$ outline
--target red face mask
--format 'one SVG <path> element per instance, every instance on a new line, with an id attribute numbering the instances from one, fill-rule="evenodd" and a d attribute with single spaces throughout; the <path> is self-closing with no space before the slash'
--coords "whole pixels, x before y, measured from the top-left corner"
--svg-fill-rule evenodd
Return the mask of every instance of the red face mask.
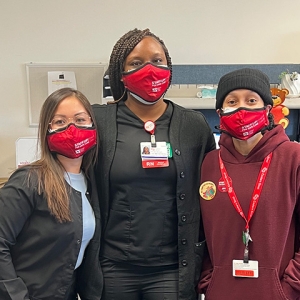
<path id="1" fill-rule="evenodd" d="M 220 125 L 219 129 L 222 131 L 227 133 L 236 138 L 240 140 L 246 140 L 250 138 L 267 127 L 269 124 L 267 111 L 265 107 L 257 109 L 250 109 L 243 107 L 241 107 L 231 112 L 227 113 L 220 112 Z"/>
<path id="2" fill-rule="evenodd" d="M 48 134 L 47 139 L 49 148 L 51 152 L 57 153 L 72 159 L 77 158 L 83 155 L 90 149 L 96 145 L 97 138 L 96 129 L 92 127 L 90 128 L 79 128 L 75 126 L 75 125 L 71 123 L 63 130 L 53 132 Z"/>
<path id="3" fill-rule="evenodd" d="M 153 104 L 159 100 L 166 92 L 169 86 L 170 80 L 170 69 L 165 66 L 157 66 L 150 63 L 146 63 L 146 64 L 134 70 L 128 72 L 124 72 L 122 78 L 125 88 L 130 92 L 133 97 L 144 104 Z"/>

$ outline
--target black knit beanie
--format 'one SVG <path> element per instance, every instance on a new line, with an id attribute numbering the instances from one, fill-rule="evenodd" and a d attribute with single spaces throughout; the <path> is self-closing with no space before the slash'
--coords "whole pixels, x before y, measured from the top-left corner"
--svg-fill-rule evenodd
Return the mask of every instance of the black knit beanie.
<path id="1" fill-rule="evenodd" d="M 270 90 L 270 85 L 268 76 L 264 73 L 256 69 L 245 68 L 243 69 L 235 70 L 221 77 L 218 86 L 216 96 L 216 109 L 220 109 L 227 94 L 234 90 L 239 89 L 246 89 L 251 90 L 259 94 L 263 101 L 265 105 L 269 105 L 273 106 L 273 102 L 272 97 Z"/>

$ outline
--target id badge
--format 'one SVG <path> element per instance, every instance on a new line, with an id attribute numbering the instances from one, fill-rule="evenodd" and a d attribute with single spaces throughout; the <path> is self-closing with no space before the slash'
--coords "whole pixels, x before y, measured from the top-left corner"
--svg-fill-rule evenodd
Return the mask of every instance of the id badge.
<path id="1" fill-rule="evenodd" d="M 145 168 L 154 168 L 167 167 L 169 166 L 168 153 L 167 143 L 165 142 L 156 142 L 156 146 L 154 148 L 151 143 L 152 142 L 141 142 L 140 145 L 141 156 L 142 162 L 142 167 Z"/>
<path id="2" fill-rule="evenodd" d="M 258 261 L 249 260 L 248 263 L 244 263 L 244 261 L 242 260 L 233 260 L 233 276 L 236 277 L 259 278 L 258 277 Z"/>

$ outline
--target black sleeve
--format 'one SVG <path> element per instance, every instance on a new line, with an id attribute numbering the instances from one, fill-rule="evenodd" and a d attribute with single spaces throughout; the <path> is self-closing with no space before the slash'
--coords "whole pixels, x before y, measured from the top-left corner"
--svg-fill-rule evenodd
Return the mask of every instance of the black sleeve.
<path id="1" fill-rule="evenodd" d="M 3 188 L 0 189 L 0 271 L 0 300 L 12 299 L 29 300 L 28 291 L 26 286 L 22 279 L 17 277 L 11 256 L 10 249 L 16 242 L 17 237 L 27 220 L 30 216 L 34 208 L 32 193 L 29 188 L 25 186 L 25 179 L 27 172 L 26 170 L 17 170 L 8 181 Z"/>

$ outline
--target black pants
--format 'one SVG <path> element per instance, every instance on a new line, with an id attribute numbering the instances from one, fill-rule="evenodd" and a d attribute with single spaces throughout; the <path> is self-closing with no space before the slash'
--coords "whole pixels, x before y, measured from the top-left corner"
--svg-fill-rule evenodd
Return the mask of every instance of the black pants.
<path id="1" fill-rule="evenodd" d="M 106 259 L 102 259 L 101 263 L 104 279 L 104 289 L 102 297 L 102 300 L 178 300 L 178 265 L 153 267 L 149 266 L 139 266 L 117 262 Z"/>

